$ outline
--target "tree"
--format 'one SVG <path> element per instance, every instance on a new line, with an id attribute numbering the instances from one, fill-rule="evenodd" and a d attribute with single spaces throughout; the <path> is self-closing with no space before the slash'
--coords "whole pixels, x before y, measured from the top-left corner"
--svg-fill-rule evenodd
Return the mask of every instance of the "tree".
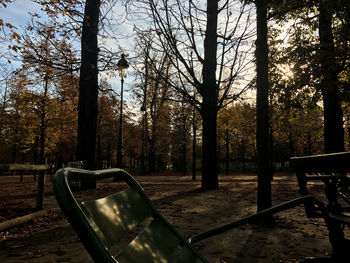
<path id="1" fill-rule="evenodd" d="M 81 43 L 81 64 L 80 71 L 79 92 L 78 115 L 78 132 L 77 155 L 77 160 L 86 160 L 86 169 L 95 169 L 96 134 L 97 126 L 97 112 L 98 90 L 98 43 L 97 39 L 98 33 L 98 26 L 100 10 L 100 0 L 87 0 L 85 4 Z"/>
<path id="2" fill-rule="evenodd" d="M 334 38 L 332 30 L 332 17 L 334 12 L 333 1 L 324 0 L 320 0 L 319 7 L 319 34 L 320 48 L 319 52 L 321 72 L 320 88 L 323 96 L 324 114 L 324 135 L 325 151 L 326 153 L 335 152 L 340 152 L 344 151 L 344 139 L 343 120 L 343 116 L 339 99 L 339 92 L 338 79 L 339 69 L 337 65 L 334 43 Z"/>
<path id="3" fill-rule="evenodd" d="M 257 123 L 257 131 L 256 135 L 257 145 L 258 184 L 258 211 L 271 207 L 271 182 L 273 174 L 272 171 L 272 163 L 270 158 L 269 133 L 269 91 L 268 68 L 268 48 L 267 33 L 268 35 L 267 26 L 267 0 L 260 1 L 255 1 L 257 12 L 257 29 L 256 52 L 256 68 L 257 74 L 256 83 L 257 93 L 256 97 Z"/>
<path id="4" fill-rule="evenodd" d="M 278 14 L 275 21 L 279 21 L 283 26 L 283 20 L 289 18 L 295 21 L 291 31 L 291 39 L 299 39 L 295 49 L 292 48 L 294 44 L 289 49 L 294 51 L 285 54 L 290 58 L 290 62 L 298 64 L 304 63 L 302 70 L 304 74 L 296 74 L 296 79 L 300 76 L 304 76 L 304 82 L 299 83 L 301 87 L 310 85 L 315 87 L 322 94 L 324 117 L 324 143 L 326 152 L 344 151 L 344 136 L 340 93 L 348 84 L 346 80 L 341 77 L 346 71 L 349 54 L 349 45 L 348 40 L 350 36 L 348 29 L 349 18 L 347 11 L 349 7 L 347 1 L 335 1 L 322 0 L 320 1 L 293 1 L 284 6 L 278 1 L 273 2 Z M 300 67 L 294 67 L 299 71 Z"/>
<path id="5" fill-rule="evenodd" d="M 247 159 L 255 163 L 256 155 L 256 107 L 246 102 L 241 103 L 237 102 L 220 110 L 218 117 L 218 132 L 220 136 L 221 145 L 225 145 L 225 170 L 228 170 L 228 166 L 231 161 L 234 161 L 239 163 L 243 172 L 246 171 L 245 163 Z"/>
<path id="6" fill-rule="evenodd" d="M 197 158 L 197 137 L 198 123 L 198 119 L 195 108 L 193 106 L 192 108 L 192 116 L 191 120 L 192 126 L 192 181 L 195 181 L 196 179 L 196 174 L 197 168 L 196 164 Z"/>
<path id="7" fill-rule="evenodd" d="M 184 101 L 174 102 L 172 106 L 173 107 L 171 121 L 172 119 L 172 143 L 171 152 L 173 168 L 178 171 L 181 171 L 185 176 L 187 173 L 187 162 L 189 158 L 188 154 L 190 141 L 191 119 L 192 107 Z"/>
<path id="8" fill-rule="evenodd" d="M 40 146 L 39 159 L 41 163 L 45 162 L 47 135 L 49 127 L 52 126 L 51 122 L 55 122 L 57 112 L 53 104 L 58 104 L 54 98 L 55 89 L 55 82 L 58 81 L 63 84 L 62 79 L 68 76 L 73 85 L 73 73 L 76 69 L 72 66 L 76 63 L 76 59 L 71 49 L 72 45 L 67 43 L 65 39 L 59 39 L 55 30 L 55 25 L 33 22 L 28 25 L 23 37 L 21 44 L 17 49 L 21 52 L 23 66 L 27 71 L 31 79 L 31 85 L 38 91 L 33 96 L 36 114 L 41 117 L 38 125 L 39 133 L 37 139 Z M 42 85 L 42 89 L 40 92 L 38 87 Z M 54 144 L 52 139 L 49 141 Z"/>
<path id="9" fill-rule="evenodd" d="M 77 0 L 69 1 L 35 0 L 34 1 L 41 4 L 51 19 L 56 20 L 61 15 L 67 17 L 62 25 L 56 24 L 61 31 L 62 35 L 67 35 L 67 37 L 72 37 L 72 33 L 81 40 L 81 56 L 79 86 L 78 121 L 78 137 L 76 157 L 79 160 L 85 160 L 87 169 L 95 169 L 96 134 L 97 126 L 98 88 L 98 76 L 99 70 L 106 70 L 115 68 L 116 62 L 116 57 L 114 53 L 107 50 L 105 46 L 98 44 L 98 38 L 99 34 L 104 28 L 104 21 L 108 16 L 108 12 L 113 9 L 109 5 L 101 15 L 101 0 L 89 0 L 85 1 L 85 7 L 82 1 Z M 103 1 L 103 4 L 110 4 L 114 5 L 116 1 Z M 83 15 L 80 10 L 84 10 Z"/>
<path id="10" fill-rule="evenodd" d="M 21 40 L 21 36 L 14 30 L 18 29 L 13 25 L 7 21 L 4 21 L 0 16 L 0 42 L 8 40 Z M 6 8 L 8 4 L 12 2 L 12 0 L 0 0 L 0 8 Z"/>
<path id="11" fill-rule="evenodd" d="M 78 106 L 78 87 L 79 82 L 78 75 L 73 73 L 61 76 L 59 80 L 56 83 L 56 90 L 57 96 L 55 99 L 57 103 L 58 107 L 56 115 L 54 130 L 56 133 L 58 130 L 57 142 L 55 146 L 52 150 L 53 155 L 55 162 L 55 167 L 60 168 L 63 164 L 73 160 L 75 155 L 77 139 L 77 132 L 78 114 L 77 110 Z"/>
<path id="12" fill-rule="evenodd" d="M 324 152 L 323 139 L 323 128 L 322 107 L 320 107 L 321 95 L 317 88 L 317 71 L 313 69 L 317 63 L 316 57 L 312 57 L 307 60 L 301 58 L 316 52 L 314 43 L 317 41 L 313 38 L 303 38 L 300 34 L 296 32 L 291 35 L 289 41 L 294 43 L 287 47 L 283 47 L 283 40 L 278 38 L 281 29 L 275 28 L 271 25 L 270 29 L 269 40 L 270 58 L 269 62 L 270 94 L 270 101 L 272 129 L 274 133 L 273 152 L 274 161 L 281 162 L 288 161 L 291 157 L 295 156 L 317 154 Z M 300 25 L 295 29 L 301 32 L 305 30 L 304 26 Z M 302 43 L 298 47 L 297 43 Z"/>
<path id="13" fill-rule="evenodd" d="M 170 74 L 171 78 L 163 75 L 163 79 L 167 81 L 168 85 L 195 107 L 201 115 L 203 128 L 202 141 L 203 145 L 202 150 L 202 189 L 210 189 L 218 187 L 216 155 L 217 141 L 217 113 L 219 109 L 235 99 L 247 89 L 247 81 L 242 80 L 240 85 L 233 87 L 239 77 L 246 73 L 250 61 L 248 57 L 251 46 L 250 39 L 252 35 L 251 20 L 251 12 L 249 7 L 245 5 L 241 6 L 239 2 L 226 1 L 219 5 L 218 1 L 207 1 L 203 3 L 199 3 L 184 1 L 138 1 L 137 3 L 142 5 L 142 9 L 149 11 L 153 31 L 156 32 L 154 43 L 161 50 L 166 52 L 172 68 Z"/>
<path id="14" fill-rule="evenodd" d="M 27 86 L 29 81 L 24 71 L 19 71 L 19 70 L 12 74 L 12 79 L 9 85 L 8 97 L 9 99 L 4 112 L 5 114 L 3 121 L 2 134 L 5 140 L 4 149 L 11 153 L 10 158 L 3 156 L 4 159 L 11 163 L 19 162 L 18 157 L 22 154 L 22 161 L 25 161 L 25 154 L 32 150 L 35 136 L 33 132 L 34 120 L 31 107 L 33 104 L 31 98 L 31 93 Z"/>
<path id="15" fill-rule="evenodd" d="M 107 160 L 107 167 L 116 166 L 116 155 L 117 143 L 118 125 L 119 108 L 120 102 L 113 93 L 109 91 L 109 86 L 107 82 L 103 79 L 100 84 L 100 87 L 104 90 L 108 90 L 100 93 L 99 97 L 98 110 L 98 134 L 98 154 L 97 158 L 98 162 L 98 167 L 101 168 L 102 160 Z"/>
<path id="16" fill-rule="evenodd" d="M 142 111 L 144 112 L 143 121 L 143 128 L 144 152 L 147 147 L 148 172 L 156 172 L 160 167 L 165 167 L 168 161 L 168 151 L 170 143 L 169 135 L 170 129 L 170 105 L 171 91 L 166 79 L 170 78 L 171 64 L 167 53 L 158 52 L 153 43 L 154 33 L 147 30 L 141 31 L 137 29 L 138 36 L 136 40 L 138 49 L 137 53 L 141 61 L 142 69 L 137 73 L 140 78 L 140 82 L 135 88 L 135 93 L 142 101 Z"/>

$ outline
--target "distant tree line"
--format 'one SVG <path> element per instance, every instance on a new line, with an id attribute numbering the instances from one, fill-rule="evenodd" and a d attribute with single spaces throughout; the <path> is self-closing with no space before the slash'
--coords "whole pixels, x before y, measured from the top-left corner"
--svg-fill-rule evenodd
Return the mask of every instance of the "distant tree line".
<path id="1" fill-rule="evenodd" d="M 130 88 L 133 98 L 125 102 L 124 122 L 124 168 L 149 172 L 173 169 L 184 173 L 202 169 L 202 184 L 205 189 L 218 187 L 217 172 L 229 172 L 230 162 L 239 162 L 244 170 L 244 164 L 258 161 L 259 147 L 264 150 L 263 158 L 269 162 L 285 162 L 292 156 L 349 150 L 350 113 L 349 102 L 349 40 L 349 1 L 224 1 L 212 6 L 213 2 L 175 1 L 146 1 L 138 0 L 130 8 L 131 15 L 145 17 L 146 25 L 134 27 L 135 47 L 130 62 L 136 79 Z M 0 104 L 0 162 L 52 163 L 59 167 L 69 161 L 85 159 L 89 168 L 115 167 L 120 99 L 119 90 L 112 88 L 102 74 L 112 74 L 123 50 L 110 51 L 102 40 L 118 37 L 104 30 L 110 26 L 107 12 L 112 9 L 113 1 L 60 1 L 36 0 L 48 14 L 49 20 L 42 22 L 35 13 L 21 36 L 11 31 L 11 53 L 6 53 L 9 62 L 17 60 L 23 66 L 12 72 L 8 70 L 10 64 L 2 66 Z M 256 136 L 257 127 L 263 127 L 263 143 L 260 147 Z M 263 29 L 261 37 L 256 42 L 256 28 Z M 7 30 L 15 30 L 8 23 Z M 80 48 L 75 45 L 77 41 L 82 43 Z M 197 158 L 204 165 L 198 165 Z M 258 97 L 254 99 L 256 89 Z M 264 72 L 263 76 L 255 73 Z"/>

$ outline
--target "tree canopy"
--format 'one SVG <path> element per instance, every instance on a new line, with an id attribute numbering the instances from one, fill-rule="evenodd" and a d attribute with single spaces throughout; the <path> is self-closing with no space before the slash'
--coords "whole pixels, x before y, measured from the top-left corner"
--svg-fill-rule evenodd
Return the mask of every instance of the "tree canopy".
<path id="1" fill-rule="evenodd" d="M 45 16 L 34 13 L 22 28 L 13 26 L 13 21 L 0 20 L 0 40 L 2 47 L 0 69 L 0 162 L 50 162 L 58 167 L 72 160 L 85 160 L 90 169 L 116 166 L 116 157 L 120 115 L 120 77 L 117 73 L 117 62 L 122 54 L 127 54 L 130 69 L 125 80 L 125 94 L 123 103 L 124 167 L 131 170 L 141 170 L 145 173 L 171 169 L 187 174 L 192 169 L 201 170 L 203 189 L 218 188 L 218 173 L 225 171 L 255 171 L 264 164 L 267 181 L 271 180 L 273 168 L 282 167 L 291 156 L 349 150 L 350 91 L 349 62 L 350 51 L 349 1 L 298 1 L 175 1 L 137 0 L 124 2 L 91 0 L 84 1 L 76 0 L 55 1 L 49 0 L 32 0 L 42 7 Z M 0 3 L 1 10 L 9 9 L 16 2 L 4 0 Z M 263 103 L 256 98 L 263 96 Z"/>

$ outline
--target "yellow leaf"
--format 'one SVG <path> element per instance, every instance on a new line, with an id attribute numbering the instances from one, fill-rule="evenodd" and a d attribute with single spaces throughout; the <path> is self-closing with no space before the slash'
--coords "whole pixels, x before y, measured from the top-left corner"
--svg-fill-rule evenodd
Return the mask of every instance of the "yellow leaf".
<path id="1" fill-rule="evenodd" d="M 14 32 L 13 35 L 13 37 L 19 39 L 17 40 L 21 40 L 21 36 L 16 32 Z"/>
<path id="2" fill-rule="evenodd" d="M 64 18 L 65 15 L 66 17 L 66 12 L 65 12 L 62 14 Z"/>
<path id="3" fill-rule="evenodd" d="M 16 27 L 9 23 L 6 23 L 5 26 L 12 29 L 12 28 L 16 28 Z"/>

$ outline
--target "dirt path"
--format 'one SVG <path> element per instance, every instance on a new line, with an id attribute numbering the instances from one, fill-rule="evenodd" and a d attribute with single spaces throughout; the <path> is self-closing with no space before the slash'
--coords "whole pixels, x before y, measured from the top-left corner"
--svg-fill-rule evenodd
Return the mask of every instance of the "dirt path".
<path id="1" fill-rule="evenodd" d="M 254 213 L 256 209 L 256 176 L 237 174 L 228 176 L 220 176 L 220 189 L 204 192 L 200 191 L 200 180 L 192 182 L 190 176 L 138 176 L 137 179 L 154 202 L 160 212 L 186 237 L 238 218 Z M 275 227 L 262 227 L 252 224 L 240 227 L 215 237 L 200 242 L 195 246 L 212 262 L 240 262 L 244 263 L 257 262 L 296 262 L 308 256 L 324 256 L 330 254 L 331 248 L 328 239 L 328 232 L 322 220 L 315 219 L 311 220 L 306 218 L 303 207 L 299 207 L 277 214 Z M 45 217 L 34 220 L 30 223 L 16 227 L 0 234 L 0 263 L 45 262 L 51 263 L 74 262 L 92 262 L 79 240 L 61 213 L 54 212 Z M 1 206 L 0 215 L 4 218 L 8 218 L 28 212 L 34 201 L 35 184 L 28 182 L 24 183 L 12 182 L 1 184 L 0 201 Z M 273 182 L 273 203 L 277 204 L 299 196 L 295 175 L 285 174 L 277 174 Z M 58 206 L 52 194 L 50 182 L 48 182 L 46 189 L 45 208 L 54 208 Z M 118 183 L 104 182 L 99 184 L 96 193 L 112 193 Z M 92 195 L 92 191 L 78 193 L 81 198 Z M 321 186 L 315 184 L 314 191 L 322 191 Z"/>

